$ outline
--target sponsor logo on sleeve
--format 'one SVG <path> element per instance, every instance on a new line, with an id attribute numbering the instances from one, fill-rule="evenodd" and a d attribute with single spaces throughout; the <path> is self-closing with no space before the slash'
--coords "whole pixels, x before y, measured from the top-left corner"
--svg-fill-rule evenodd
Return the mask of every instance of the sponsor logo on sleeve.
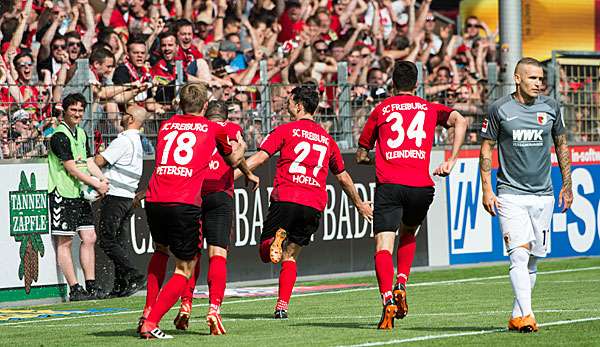
<path id="1" fill-rule="evenodd" d="M 488 125 L 488 120 L 486 119 L 484 119 L 482 123 L 481 131 L 484 133 L 487 133 Z"/>

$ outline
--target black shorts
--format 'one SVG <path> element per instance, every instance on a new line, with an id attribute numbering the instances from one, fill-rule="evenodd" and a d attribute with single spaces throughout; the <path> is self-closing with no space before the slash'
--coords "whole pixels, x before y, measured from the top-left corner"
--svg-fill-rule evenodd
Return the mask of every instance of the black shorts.
<path id="1" fill-rule="evenodd" d="M 198 253 L 198 244 L 200 237 L 200 230 L 201 208 L 193 205 L 169 203 L 157 203 L 147 202 L 145 208 L 149 227 L 153 240 L 159 244 L 168 246 L 172 254 L 179 259 L 184 260 L 192 260 Z"/>
<path id="2" fill-rule="evenodd" d="M 227 249 L 230 244 L 230 238 L 232 225 L 234 199 L 225 192 L 215 192 L 202 197 L 202 231 L 203 237 L 209 245 L 216 246 Z"/>
<path id="3" fill-rule="evenodd" d="M 94 230 L 94 221 L 90 203 L 86 200 L 82 198 L 66 198 L 59 195 L 57 190 L 48 194 L 51 219 L 51 234 L 61 236 L 74 236 L 82 230 Z"/>
<path id="4" fill-rule="evenodd" d="M 435 188 L 431 187 L 413 187 L 397 184 L 378 184 L 375 191 L 374 206 L 374 218 L 373 229 L 374 233 L 386 231 L 395 231 L 399 228 L 401 220 L 403 225 L 414 227 L 421 225 L 433 200 Z"/>
<path id="5" fill-rule="evenodd" d="M 318 210 L 314 208 L 299 204 L 290 202 L 272 202 L 269 207 L 267 216 L 263 230 L 261 234 L 261 241 L 274 237 L 276 232 L 280 227 L 287 231 L 287 239 L 301 246 L 305 246 L 309 244 L 311 236 L 318 230 L 322 213 Z"/>

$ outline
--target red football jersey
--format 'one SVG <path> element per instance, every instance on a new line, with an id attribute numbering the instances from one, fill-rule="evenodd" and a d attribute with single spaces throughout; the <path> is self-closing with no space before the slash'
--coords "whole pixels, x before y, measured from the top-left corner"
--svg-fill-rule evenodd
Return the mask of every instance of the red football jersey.
<path id="1" fill-rule="evenodd" d="M 291 202 L 315 208 L 321 211 L 325 208 L 327 202 L 326 179 L 330 170 L 337 175 L 345 170 L 341 154 L 336 142 L 320 125 L 311 120 L 303 119 L 282 125 L 274 129 L 262 142 L 260 149 L 272 156 L 279 151 L 280 156 L 277 162 L 271 201 Z"/>
<path id="2" fill-rule="evenodd" d="M 208 172 L 208 166 L 215 148 L 223 155 L 228 155 L 233 151 L 227 140 L 227 135 L 223 127 L 200 116 L 184 115 L 175 115 L 162 123 L 159 132 L 156 153 L 155 169 L 149 182 L 148 188 L 145 199 L 150 202 L 177 203 L 201 206 L 201 191 L 203 182 Z"/>
<path id="3" fill-rule="evenodd" d="M 233 196 L 234 187 L 234 169 L 226 163 L 222 156 L 218 152 L 215 147 L 212 158 L 209 164 L 209 169 L 202 188 L 202 196 L 216 192 L 226 192 L 228 195 Z M 239 125 L 228 121 L 216 123 L 223 127 L 230 141 L 236 141 L 237 135 L 238 133 L 242 134 L 243 130 Z"/>
<path id="4" fill-rule="evenodd" d="M 374 108 L 364 128 L 359 141 L 360 146 L 367 149 L 372 149 L 377 141 L 376 152 L 376 174 L 378 183 L 390 183 L 418 187 L 430 186 L 434 185 L 429 173 L 430 156 L 436 124 L 447 127 L 447 121 L 452 109 L 443 105 L 429 102 L 419 97 L 405 94 L 388 98 Z"/>

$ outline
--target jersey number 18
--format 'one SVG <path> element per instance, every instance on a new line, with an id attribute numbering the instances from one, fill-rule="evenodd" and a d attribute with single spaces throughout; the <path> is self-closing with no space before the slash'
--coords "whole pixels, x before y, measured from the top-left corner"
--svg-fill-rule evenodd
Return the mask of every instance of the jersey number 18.
<path id="1" fill-rule="evenodd" d="M 173 160 L 179 165 L 183 166 L 188 164 L 193 159 L 193 147 L 197 141 L 196 136 L 193 132 L 184 132 L 180 134 L 176 129 L 166 135 L 164 138 L 166 144 L 161 157 L 161 163 L 162 165 L 166 164 L 170 155 L 170 151 L 176 139 L 177 147 L 173 151 Z"/>

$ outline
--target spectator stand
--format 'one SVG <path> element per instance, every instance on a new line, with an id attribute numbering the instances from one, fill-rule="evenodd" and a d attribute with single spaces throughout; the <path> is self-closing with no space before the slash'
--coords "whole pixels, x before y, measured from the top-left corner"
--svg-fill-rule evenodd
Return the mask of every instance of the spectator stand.
<path id="1" fill-rule="evenodd" d="M 552 62 L 547 71 L 549 81 L 554 80 L 552 94 L 559 103 L 568 129 L 569 141 L 573 143 L 596 143 L 600 141 L 600 52 L 562 51 L 553 51 Z"/>

